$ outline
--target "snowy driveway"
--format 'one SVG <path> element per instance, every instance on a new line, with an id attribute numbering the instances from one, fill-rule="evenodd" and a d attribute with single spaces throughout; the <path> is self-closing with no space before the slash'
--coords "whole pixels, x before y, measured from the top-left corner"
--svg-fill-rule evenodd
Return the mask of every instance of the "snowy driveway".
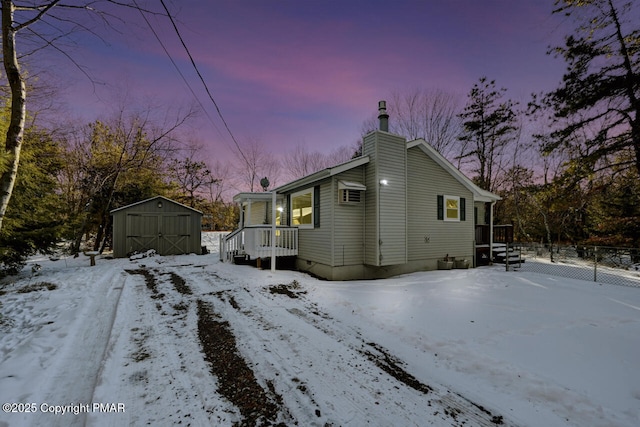
<path id="1" fill-rule="evenodd" d="M 1 287 L 0 401 L 35 405 L 36 413 L 0 413 L 0 426 L 73 425 L 111 426 L 134 425 L 211 425 L 456 426 L 467 425 L 584 426 L 634 426 L 640 424 L 640 340 L 640 290 L 489 269 L 418 273 L 388 280 L 353 282 L 323 282 L 295 272 L 272 272 L 219 263 L 216 256 L 153 257 L 137 260 L 98 260 L 98 266 L 88 267 L 88 260 L 43 262 L 40 274 Z M 18 291 L 40 283 L 53 285 L 24 293 Z M 55 409 L 73 412 L 62 415 L 42 412 Z"/>

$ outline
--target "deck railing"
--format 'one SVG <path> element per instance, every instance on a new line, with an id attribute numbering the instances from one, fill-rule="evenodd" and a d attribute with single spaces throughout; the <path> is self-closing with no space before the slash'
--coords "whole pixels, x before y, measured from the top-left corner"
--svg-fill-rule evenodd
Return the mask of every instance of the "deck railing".
<path id="1" fill-rule="evenodd" d="M 493 243 L 513 243 L 513 227 L 510 223 L 506 225 L 493 225 Z M 490 241 L 490 225 L 476 225 L 475 235 L 476 239 L 476 245 L 488 245 Z"/>
<path id="2" fill-rule="evenodd" d="M 221 243 L 220 260 L 230 260 L 235 256 L 248 256 L 252 258 L 272 257 L 272 227 L 267 225 L 262 226 L 250 226 L 235 231 L 225 237 Z M 295 256 L 298 252 L 298 227 L 277 226 L 275 233 L 275 256 Z"/>

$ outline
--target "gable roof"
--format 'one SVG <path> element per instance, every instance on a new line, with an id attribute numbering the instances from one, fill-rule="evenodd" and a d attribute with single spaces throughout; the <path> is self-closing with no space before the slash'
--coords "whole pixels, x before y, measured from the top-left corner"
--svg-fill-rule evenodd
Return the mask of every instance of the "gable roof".
<path id="1" fill-rule="evenodd" d="M 273 190 L 277 193 L 287 192 L 302 187 L 311 185 L 319 181 L 368 163 L 370 159 L 369 156 L 363 156 L 348 161 L 330 168 L 325 169 L 283 185 Z"/>
<path id="2" fill-rule="evenodd" d="M 110 210 L 110 214 L 139 205 L 158 199 L 181 206 L 197 213 L 202 214 L 202 212 L 198 210 L 188 206 L 162 196 L 156 196 L 151 198 L 147 199 L 128 205 L 116 209 Z"/>
<path id="3" fill-rule="evenodd" d="M 470 191 L 474 194 L 474 200 L 484 202 L 494 202 L 502 199 L 500 196 L 482 189 L 475 184 L 458 169 L 452 164 L 434 148 L 423 139 L 419 139 L 407 142 L 407 149 L 418 147 L 429 157 L 450 174 Z"/>

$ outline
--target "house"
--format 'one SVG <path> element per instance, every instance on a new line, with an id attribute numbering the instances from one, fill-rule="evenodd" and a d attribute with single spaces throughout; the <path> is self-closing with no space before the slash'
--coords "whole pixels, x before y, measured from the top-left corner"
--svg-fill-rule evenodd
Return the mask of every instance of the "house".
<path id="1" fill-rule="evenodd" d="M 201 237 L 201 230 L 202 212 L 161 196 L 158 196 L 110 211 L 113 218 L 113 243 L 114 257 L 118 258 L 125 257 L 134 252 L 143 252 L 152 249 L 161 255 L 173 255 L 193 253 L 202 254 Z"/>
<path id="2" fill-rule="evenodd" d="M 269 193 L 240 193 L 233 200 L 241 205 L 240 227 L 221 242 L 221 259 L 230 260 L 234 257 L 255 258 L 277 256 L 294 256 L 297 269 L 331 280 L 382 278 L 404 273 L 438 268 L 438 261 L 446 257 L 468 261 L 472 267 L 490 262 L 493 233 L 493 207 L 499 196 L 481 189 L 457 169 L 423 139 L 409 141 L 388 131 L 388 118 L 385 101 L 379 103 L 380 128 L 364 136 L 362 156 L 336 166 L 317 172 L 281 186 Z"/>

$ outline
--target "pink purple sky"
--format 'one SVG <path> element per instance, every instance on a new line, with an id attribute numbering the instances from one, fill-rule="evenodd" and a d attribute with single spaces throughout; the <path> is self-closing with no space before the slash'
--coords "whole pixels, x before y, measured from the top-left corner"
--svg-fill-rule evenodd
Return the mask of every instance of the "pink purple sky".
<path id="1" fill-rule="evenodd" d="M 568 31 L 561 17 L 551 15 L 553 0 L 425 0 L 421 1 L 337 0 L 312 1 L 290 0 L 212 1 L 164 0 L 176 17 L 178 27 L 196 63 L 233 133 L 240 142 L 255 138 L 278 154 L 303 143 L 311 150 L 328 152 L 337 147 L 352 144 L 359 139 L 362 123 L 376 113 L 377 101 L 386 98 L 390 92 L 415 88 L 436 88 L 458 93 L 464 98 L 481 76 L 496 80 L 497 86 L 508 88 L 508 96 L 525 104 L 531 93 L 553 89 L 559 84 L 565 66 L 562 60 L 546 55 L 547 46 L 559 44 Z M 152 98 L 157 106 L 186 106 L 196 101 L 139 13 L 129 13 L 121 34 L 106 34 L 105 43 L 87 36 L 79 41 L 72 54 L 93 78 L 103 82 L 94 89 L 88 80 L 62 56 L 58 55 L 54 66 L 60 78 L 66 78 L 65 100 L 75 105 L 73 112 L 91 121 L 108 111 L 116 93 L 126 92 L 136 99 Z M 232 142 L 196 75 L 167 18 L 149 16 L 150 21 L 207 111 L 193 123 L 196 135 L 213 158 L 231 158 Z M 138 4 L 160 11 L 160 2 L 138 0 Z"/>

